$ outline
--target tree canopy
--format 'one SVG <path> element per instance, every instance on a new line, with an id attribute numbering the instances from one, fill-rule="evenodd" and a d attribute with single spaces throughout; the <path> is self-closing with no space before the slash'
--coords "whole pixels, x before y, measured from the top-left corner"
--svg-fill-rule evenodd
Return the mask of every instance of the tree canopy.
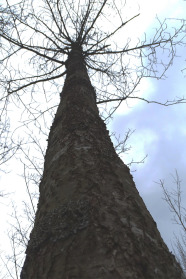
<path id="1" fill-rule="evenodd" d="M 180 25 L 168 27 L 169 20 L 159 21 L 150 37 L 145 35 L 134 38 L 125 36 L 125 30 L 130 27 L 130 23 L 140 16 L 140 12 L 131 16 L 125 13 L 127 2 L 110 0 L 98 1 L 87 0 L 81 1 L 54 1 L 42 0 L 38 2 L 31 0 L 25 0 L 14 3 L 10 0 L 1 5 L 1 32 L 1 66 L 2 72 L 1 85 L 4 89 L 1 99 L 5 105 L 13 99 L 17 99 L 24 104 L 27 112 L 37 114 L 31 109 L 30 100 L 26 104 L 23 93 L 30 93 L 34 96 L 32 100 L 39 100 L 35 96 L 39 90 L 51 94 L 51 85 L 56 87 L 52 89 L 55 94 L 62 91 L 63 79 L 66 73 L 65 63 L 73 44 L 77 44 L 82 47 L 83 56 L 97 94 L 97 104 L 104 104 L 113 101 L 112 113 L 121 102 L 131 98 L 138 98 L 144 101 L 161 103 L 156 100 L 148 100 L 138 96 L 136 92 L 142 78 L 149 77 L 160 79 L 164 76 L 166 71 L 173 62 L 176 53 L 176 49 L 179 45 L 184 44 L 184 22 L 180 21 Z M 167 100 L 162 104 L 167 105 L 186 101 L 181 96 L 174 100 Z"/>

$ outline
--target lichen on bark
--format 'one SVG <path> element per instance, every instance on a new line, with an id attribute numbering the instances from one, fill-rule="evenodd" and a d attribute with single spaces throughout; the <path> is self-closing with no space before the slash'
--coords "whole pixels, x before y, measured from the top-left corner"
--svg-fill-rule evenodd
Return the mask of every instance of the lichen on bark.
<path id="1" fill-rule="evenodd" d="M 35 227 L 32 232 L 30 240 L 27 247 L 27 253 L 35 251 L 33 250 L 38 250 L 45 241 L 49 241 L 54 242 L 58 241 L 58 240 L 67 238 L 72 235 L 85 228 L 89 225 L 90 219 L 90 203 L 86 200 L 79 200 L 77 201 L 68 201 L 67 203 L 54 208 L 54 209 L 47 212 L 46 215 L 42 216 L 37 225 L 37 219 L 35 223 Z"/>

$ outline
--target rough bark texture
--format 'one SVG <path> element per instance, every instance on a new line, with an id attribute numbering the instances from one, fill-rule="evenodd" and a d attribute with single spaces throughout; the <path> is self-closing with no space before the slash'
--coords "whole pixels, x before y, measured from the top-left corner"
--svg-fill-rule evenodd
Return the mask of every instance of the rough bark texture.
<path id="1" fill-rule="evenodd" d="M 22 279 L 141 279 L 178 279 L 182 278 L 180 266 L 176 263 L 174 256 L 170 254 L 157 229 L 156 225 L 138 193 L 128 168 L 117 155 L 112 144 L 104 123 L 99 116 L 94 89 L 91 84 L 81 54 L 81 50 L 74 46 L 67 62 L 67 75 L 63 90 L 59 107 L 50 132 L 45 161 L 44 172 L 40 187 L 40 197 L 34 226 L 26 252 L 27 255 L 21 276 Z"/>

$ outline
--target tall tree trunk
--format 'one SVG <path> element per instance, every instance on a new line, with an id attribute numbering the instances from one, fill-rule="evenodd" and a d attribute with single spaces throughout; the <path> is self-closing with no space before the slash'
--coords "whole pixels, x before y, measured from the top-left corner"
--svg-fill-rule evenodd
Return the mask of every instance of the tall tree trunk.
<path id="1" fill-rule="evenodd" d="M 96 104 L 96 96 L 88 76 L 81 50 L 78 46 L 74 45 L 67 61 L 67 75 L 58 109 L 49 135 L 48 146 L 46 154 L 43 177 L 40 186 L 40 195 L 35 223 L 26 252 L 26 258 L 21 275 L 21 279 L 132 279 L 155 279 L 174 279 L 182 278 L 181 270 L 174 258 L 169 252 L 158 231 L 156 225 L 138 193 L 128 168 L 117 155 L 112 144 L 104 123 L 99 116 Z"/>

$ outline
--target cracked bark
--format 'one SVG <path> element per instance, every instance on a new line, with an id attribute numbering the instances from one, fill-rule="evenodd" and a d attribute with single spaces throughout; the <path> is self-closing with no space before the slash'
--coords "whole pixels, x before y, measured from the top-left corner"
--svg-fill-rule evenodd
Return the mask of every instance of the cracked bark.
<path id="1" fill-rule="evenodd" d="M 182 278 L 181 270 L 174 257 L 168 250 L 161 237 L 155 223 L 142 200 L 136 188 L 129 170 L 116 154 L 105 125 L 99 116 L 96 104 L 96 96 L 86 70 L 80 48 L 75 45 L 72 49 L 67 62 L 67 76 L 61 96 L 61 100 L 49 135 L 48 146 L 45 159 L 43 178 L 40 184 L 40 195 L 35 223 L 26 252 L 26 258 L 21 275 L 21 279 L 131 279 L 169 279 Z"/>

